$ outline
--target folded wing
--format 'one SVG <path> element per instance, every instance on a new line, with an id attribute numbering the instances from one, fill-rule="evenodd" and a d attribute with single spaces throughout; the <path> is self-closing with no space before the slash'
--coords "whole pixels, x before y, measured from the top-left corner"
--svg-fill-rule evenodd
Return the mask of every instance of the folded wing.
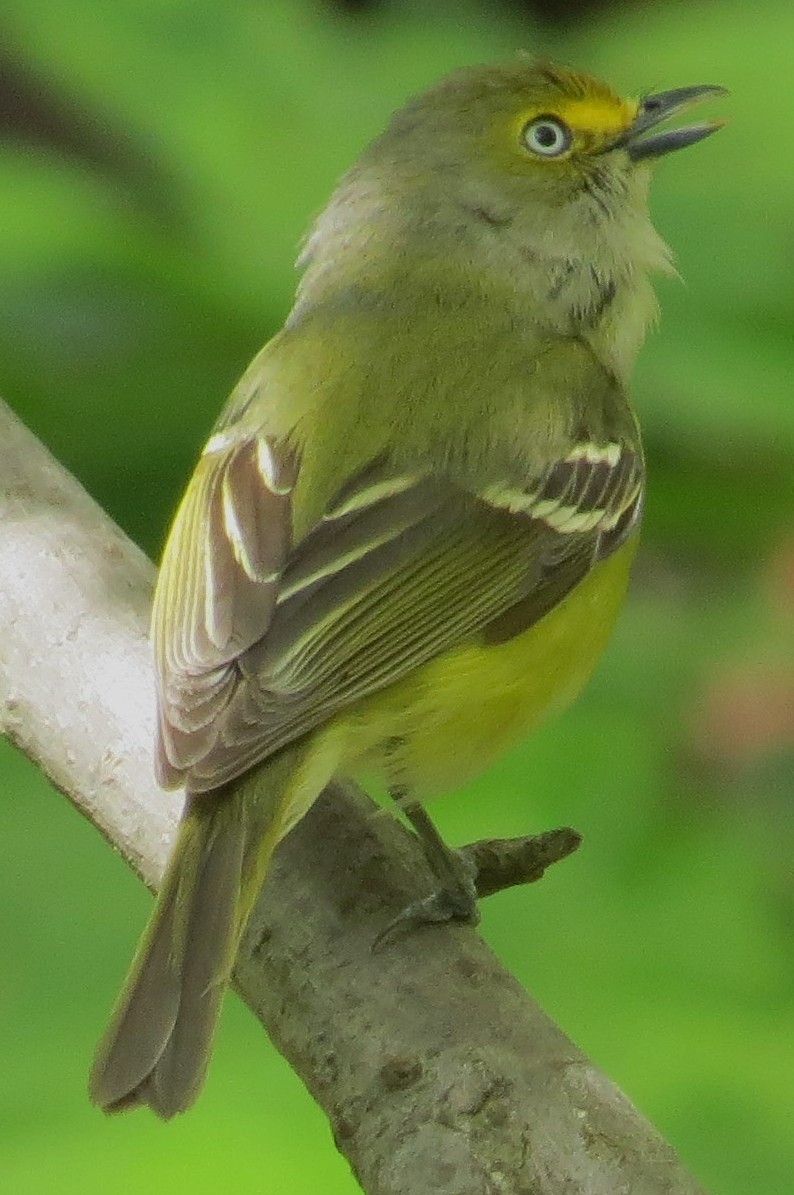
<path id="1" fill-rule="evenodd" d="M 283 446 L 260 437 L 232 443 L 222 432 L 209 443 L 174 522 L 157 590 L 153 623 L 159 686 L 160 730 L 157 767 L 163 784 L 186 783 L 193 792 L 211 790 L 231 780 L 362 697 L 388 686 L 451 646 L 479 633 L 496 642 L 524 630 L 560 601 L 597 561 L 623 542 L 639 516 L 643 479 L 642 458 L 633 443 L 583 441 L 519 486 L 505 478 L 474 493 L 445 477 L 397 469 L 382 456 L 342 486 L 321 520 L 297 543 L 292 543 L 291 497 L 301 464 Z"/>

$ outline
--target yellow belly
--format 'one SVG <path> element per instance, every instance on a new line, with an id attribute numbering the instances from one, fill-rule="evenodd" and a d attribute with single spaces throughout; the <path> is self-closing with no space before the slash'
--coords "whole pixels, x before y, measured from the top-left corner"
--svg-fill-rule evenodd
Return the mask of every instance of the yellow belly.
<path id="1" fill-rule="evenodd" d="M 318 737 L 324 740 L 325 753 L 341 756 L 338 772 L 379 771 L 387 787 L 404 786 L 412 799 L 423 800 L 462 785 L 531 732 L 546 715 L 563 709 L 581 690 L 603 650 L 625 592 L 637 540 L 636 534 L 622 548 L 592 569 L 582 582 L 556 607 L 526 631 L 500 644 L 467 643 L 434 659 L 399 682 L 334 719 Z"/>

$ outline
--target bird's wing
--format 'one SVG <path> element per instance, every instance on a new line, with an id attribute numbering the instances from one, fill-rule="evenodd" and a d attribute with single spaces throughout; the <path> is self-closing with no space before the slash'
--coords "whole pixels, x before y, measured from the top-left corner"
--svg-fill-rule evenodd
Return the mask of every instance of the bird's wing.
<path id="1" fill-rule="evenodd" d="M 174 522 L 156 594 L 153 621 L 159 702 L 158 771 L 163 784 L 186 783 L 192 792 L 209 790 L 226 783 L 352 703 L 391 684 L 450 647 L 480 632 L 492 641 L 503 640 L 535 623 L 573 588 L 594 563 L 622 543 L 640 514 L 643 463 L 636 444 L 579 442 L 523 484 L 496 480 L 476 493 L 435 474 L 400 470 L 385 456 L 373 461 L 341 488 L 320 521 L 296 544 L 291 543 L 291 497 L 301 463 L 282 446 L 257 434 L 239 443 L 219 434 L 201 460 Z"/>

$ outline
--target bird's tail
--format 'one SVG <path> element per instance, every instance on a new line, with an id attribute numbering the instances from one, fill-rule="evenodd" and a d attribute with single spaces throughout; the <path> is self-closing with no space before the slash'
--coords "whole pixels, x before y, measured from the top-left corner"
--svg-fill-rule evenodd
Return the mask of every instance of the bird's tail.
<path id="1" fill-rule="evenodd" d="M 164 1119 L 192 1105 L 203 1084 L 223 995 L 229 982 L 242 932 L 276 843 L 321 790 L 329 776 L 315 777 L 312 794 L 295 792 L 305 752 L 298 746 L 285 749 L 262 767 L 224 791 L 189 796 L 174 848 L 149 924 L 142 937 L 108 1027 L 98 1047 L 89 1081 L 90 1099 L 109 1113 L 145 1103 Z M 302 806 L 296 816 L 296 797 Z"/>

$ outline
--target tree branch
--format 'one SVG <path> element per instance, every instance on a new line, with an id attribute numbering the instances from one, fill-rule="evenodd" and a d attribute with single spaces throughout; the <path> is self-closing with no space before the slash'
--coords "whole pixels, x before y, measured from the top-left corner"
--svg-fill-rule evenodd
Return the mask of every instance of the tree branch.
<path id="1" fill-rule="evenodd" d="M 373 815 L 372 803 L 353 786 L 335 785 L 282 844 L 245 937 L 235 975 L 239 992 L 329 1116 L 338 1143 L 368 1195 L 616 1195 L 704 1195 L 654 1129 L 538 1008 L 472 929 L 444 927 L 402 935 L 375 955 L 370 948 L 376 935 L 401 906 L 431 885 L 420 850 L 396 819 Z M 0 404 L 0 726 L 120 851 L 151 888 L 160 878 L 181 799 L 158 791 L 151 776 L 150 748 L 154 714 L 147 628 L 153 573 L 151 564 L 22 425 Z"/>

